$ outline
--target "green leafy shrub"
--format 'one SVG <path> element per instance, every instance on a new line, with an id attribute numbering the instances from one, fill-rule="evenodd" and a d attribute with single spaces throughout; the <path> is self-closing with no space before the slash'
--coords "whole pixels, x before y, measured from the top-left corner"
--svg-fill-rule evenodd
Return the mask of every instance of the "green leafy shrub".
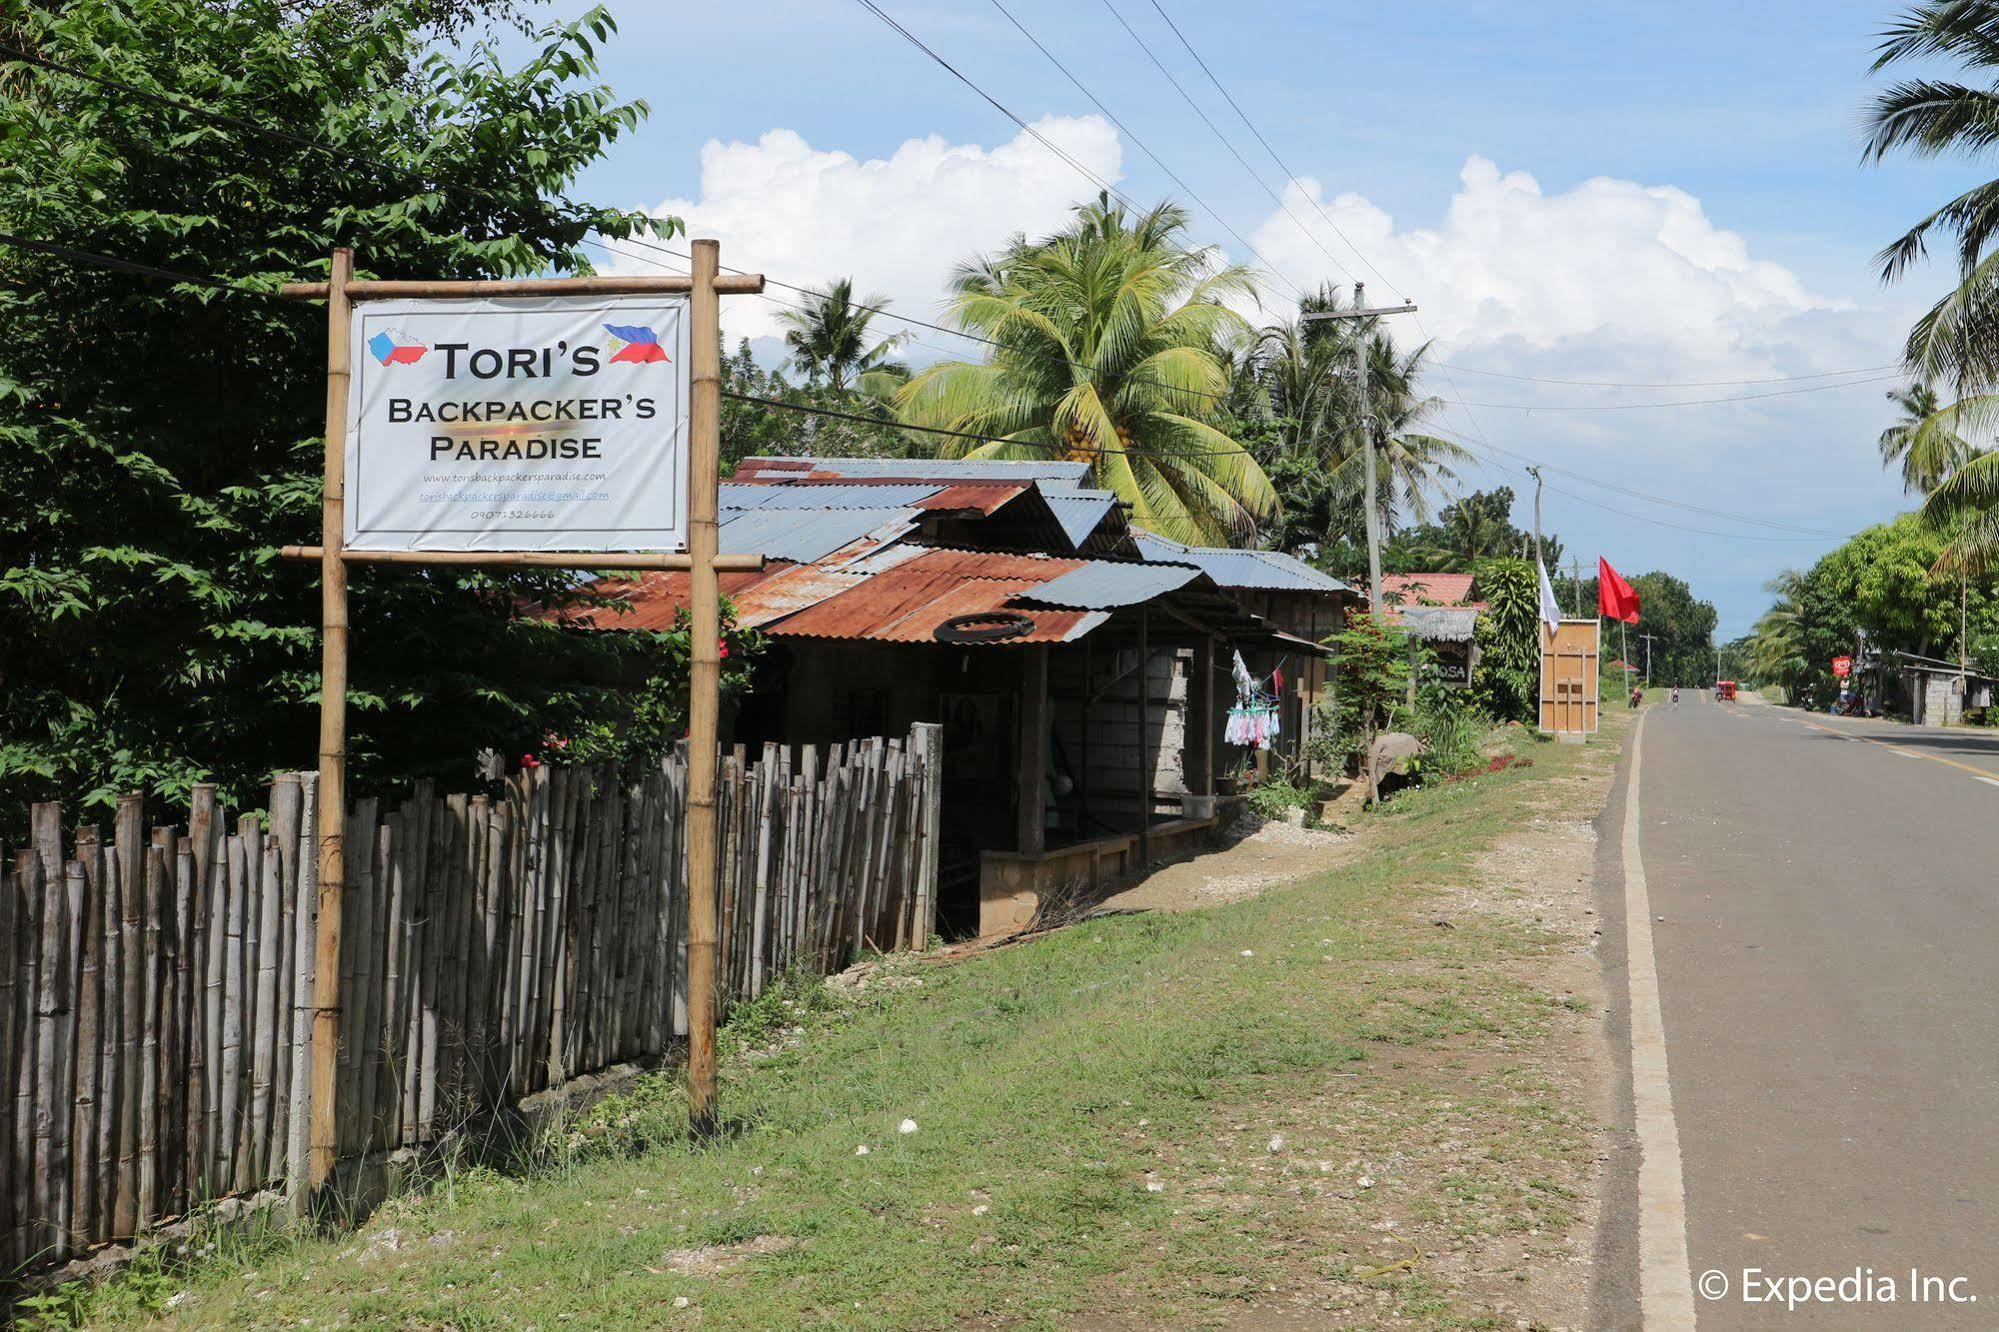
<path id="1" fill-rule="evenodd" d="M 1260 784 L 1249 791 L 1247 799 L 1252 809 L 1264 819 L 1281 819 L 1290 809 L 1303 809 L 1309 805 L 1313 794 L 1309 789 L 1286 780 L 1276 779 Z"/>

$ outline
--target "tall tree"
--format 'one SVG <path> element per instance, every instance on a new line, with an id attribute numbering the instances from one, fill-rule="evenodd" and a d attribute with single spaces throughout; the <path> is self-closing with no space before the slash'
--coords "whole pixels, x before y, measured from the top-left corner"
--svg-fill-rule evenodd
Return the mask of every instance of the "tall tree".
<path id="1" fill-rule="evenodd" d="M 1868 107 L 1865 155 L 1877 162 L 1900 150 L 1927 157 L 1954 154 L 1974 158 L 1989 151 L 1999 119 L 1999 0 L 1925 0 L 1906 11 L 1883 34 L 1873 69 L 1877 72 L 1912 61 L 1950 61 L 1960 66 L 1965 78 L 1913 77 L 1883 88 Z M 1910 365 L 1926 382 L 1942 381 L 1974 392 L 1999 385 L 1999 255 L 1992 250 L 1999 233 L 1999 180 L 1986 180 L 1929 213 L 1879 254 L 1883 279 L 1897 279 L 1926 255 L 1932 238 L 1940 231 L 1952 237 L 1958 282 L 1910 331 L 1905 352 Z"/>
<path id="2" fill-rule="evenodd" d="M 873 339 L 873 324 L 878 312 L 890 303 L 881 293 L 855 299 L 851 277 L 842 277 L 823 290 L 809 293 L 802 308 L 781 310 L 777 317 L 786 327 L 784 337 L 794 368 L 811 382 L 823 383 L 837 395 L 855 388 L 878 390 L 884 397 L 907 379 L 907 368 L 893 359 L 903 340 L 899 333 Z"/>
<path id="3" fill-rule="evenodd" d="M 1284 500 L 1286 545 L 1363 539 L 1365 464 L 1359 427 L 1362 414 L 1354 368 L 1358 348 L 1367 350 L 1369 392 L 1379 445 L 1376 501 L 1387 536 L 1407 521 L 1428 521 L 1434 496 L 1456 479 L 1455 467 L 1471 458 L 1464 448 L 1423 428 L 1440 403 L 1418 389 L 1429 344 L 1400 353 L 1387 329 L 1376 322 L 1305 320 L 1302 315 L 1352 309 L 1352 301 L 1329 285 L 1300 301 L 1300 318 L 1268 325 L 1259 335 L 1257 371 L 1281 425 L 1275 447 L 1263 459 Z"/>
<path id="4" fill-rule="evenodd" d="M 1928 494 L 1977 454 L 1975 449 L 1955 427 L 1959 412 L 1946 412 L 1931 384 L 1920 382 L 1886 392 L 1887 399 L 1901 409 L 1901 418 L 1882 432 L 1878 441 L 1884 467 L 1899 467 L 1906 492 Z"/>
<path id="5" fill-rule="evenodd" d="M 173 799 L 204 778 L 247 803 L 270 770 L 309 763 L 314 745 L 318 680 L 316 571 L 273 558 L 279 544 L 317 539 L 325 326 L 320 310 L 267 298 L 282 281 L 326 274 L 331 247 L 352 244 L 365 276 L 479 278 L 584 270 L 583 237 L 633 234 L 642 218 L 567 200 L 561 192 L 645 113 L 594 82 L 594 52 L 614 29 L 601 9 L 565 25 L 509 33 L 514 62 L 479 36 L 487 16 L 513 6 L 385 0 L 366 6 L 262 0 L 159 0 L 11 9 L 8 43 L 138 92 L 0 56 L 0 231 L 231 284 L 225 289 L 99 268 L 12 248 L 0 265 L 0 679 L 0 808 L 11 815 L 24 799 L 141 787 Z M 568 593 L 566 575 L 357 570 L 352 589 L 352 757 L 358 785 L 428 773 L 466 778 L 481 746 L 516 754 L 619 715 L 621 693 L 574 683 L 601 644 L 520 612 Z M 217 116 L 291 135 L 273 139 Z"/>
<path id="6" fill-rule="evenodd" d="M 1005 250 L 964 264 L 953 278 L 949 309 L 959 326 L 997 344 L 985 362 L 941 362 L 914 375 L 893 401 L 904 422 L 993 437 L 996 442 L 945 446 L 955 456 L 1026 459 L 1068 458 L 1089 463 L 1091 484 L 1114 491 L 1131 506 L 1133 522 L 1172 539 L 1198 543 L 1248 542 L 1275 513 L 1277 498 L 1262 468 L 1239 441 L 1216 426 L 1229 385 L 1225 349 L 1248 336 L 1247 326 L 1226 302 L 1254 294 L 1247 270 L 1217 263 L 1211 250 L 1189 246 L 1185 211 L 1166 203 L 1136 217 L 1103 197 L 1079 209 L 1071 226 L 1037 243 L 1018 236 Z"/>

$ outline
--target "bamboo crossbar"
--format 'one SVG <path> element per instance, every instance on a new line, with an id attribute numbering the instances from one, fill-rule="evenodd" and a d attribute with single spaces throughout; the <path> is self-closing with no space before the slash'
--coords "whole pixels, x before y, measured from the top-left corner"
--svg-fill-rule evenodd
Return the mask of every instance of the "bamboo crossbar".
<path id="1" fill-rule="evenodd" d="M 344 284 L 349 301 L 401 298 L 425 299 L 531 297 L 547 296 L 688 294 L 694 288 L 693 275 L 601 276 L 514 280 L 408 280 L 352 279 Z M 762 293 L 766 284 L 762 274 L 718 274 L 714 279 L 714 289 L 718 295 L 753 295 Z M 299 301 L 327 300 L 332 284 L 323 282 L 284 283 L 279 289 L 280 298 Z"/>
<path id="2" fill-rule="evenodd" d="M 343 550 L 337 556 L 346 563 L 607 569 L 684 571 L 692 568 L 692 557 L 685 553 L 659 552 L 434 551 L 430 552 Z M 719 554 L 714 557 L 717 572 L 762 572 L 766 558 L 759 554 Z M 322 545 L 291 545 L 279 548 L 281 558 L 319 562 L 325 557 Z"/>

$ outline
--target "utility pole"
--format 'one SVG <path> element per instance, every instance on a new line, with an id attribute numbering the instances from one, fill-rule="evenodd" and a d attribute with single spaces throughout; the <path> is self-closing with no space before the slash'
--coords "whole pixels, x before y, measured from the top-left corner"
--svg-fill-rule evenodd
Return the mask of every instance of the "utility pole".
<path id="1" fill-rule="evenodd" d="M 1576 603 L 1576 619 L 1584 618 L 1582 614 L 1584 603 L 1581 585 L 1580 559 L 1577 555 L 1572 561 L 1572 573 Z"/>
<path id="2" fill-rule="evenodd" d="M 1539 466 L 1530 466 L 1525 469 L 1536 480 L 1536 489 L 1534 499 L 1534 528 L 1533 532 L 1534 550 L 1537 566 L 1543 563 L 1541 519 L 1542 478 Z"/>
<path id="3" fill-rule="evenodd" d="M 1366 308 L 1363 283 L 1354 284 L 1354 310 L 1302 314 L 1303 322 L 1343 320 L 1361 321 L 1355 343 L 1360 414 L 1359 420 L 1364 458 L 1364 514 L 1369 566 L 1369 594 L 1371 610 L 1379 614 L 1382 609 L 1380 542 L 1380 518 L 1378 507 L 1375 423 L 1369 389 L 1367 321 L 1382 315 L 1414 312 L 1418 307 L 1411 302 L 1392 307 Z"/>
<path id="4" fill-rule="evenodd" d="M 1646 687 L 1650 688 L 1652 681 L 1650 666 L 1650 657 L 1652 640 L 1657 636 L 1647 633 L 1641 633 L 1640 637 L 1646 642 L 1646 653 L 1644 675 Z"/>

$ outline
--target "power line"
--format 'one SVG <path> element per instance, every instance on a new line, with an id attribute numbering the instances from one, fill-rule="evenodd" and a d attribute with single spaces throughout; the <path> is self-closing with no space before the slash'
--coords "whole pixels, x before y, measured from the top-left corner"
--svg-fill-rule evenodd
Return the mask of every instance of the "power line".
<path id="1" fill-rule="evenodd" d="M 1688 399 L 1660 402 L 1612 404 L 1558 404 L 1548 405 L 1457 401 L 1459 406 L 1503 410 L 1562 412 L 1609 412 L 1712 405 L 1750 401 L 1828 391 L 1905 380 L 1905 375 L 1898 373 L 1769 392 L 1699 399 Z"/>
<path id="2" fill-rule="evenodd" d="M 1110 183 L 1095 173 L 1042 134 L 1021 117 L 996 99 L 871 0 L 856 0 L 860 5 L 971 90 L 979 97 L 1108 194 L 1117 199 L 1135 212 L 1144 212 L 1141 208 Z"/>
<path id="3" fill-rule="evenodd" d="M 1785 544 L 1794 543 L 1820 542 L 1827 538 L 1798 536 L 1768 536 L 1712 530 L 1624 510 L 1562 489 L 1549 484 L 1546 489 L 1575 501 L 1633 520 L 1695 534 L 1721 539 Z"/>
<path id="4" fill-rule="evenodd" d="M 1281 196 L 1266 183 L 1160 59 L 1110 0 L 1103 0 L 1104 5 L 1154 66 L 1202 121 L 1250 177 L 1285 214 L 1308 240 L 1314 244 L 1343 276 L 1352 281 L 1353 275 L 1332 252 L 1297 216 Z M 1276 277 L 1289 283 L 1288 278 L 1265 260 Z"/>
<path id="5" fill-rule="evenodd" d="M 1070 452 L 1066 445 L 990 435 L 941 427 L 917 425 L 833 409 L 723 389 L 720 395 L 736 400 L 806 414 L 866 424 L 897 431 L 910 431 L 1024 448 Z M 1187 450 L 1164 453 L 1116 448 L 1090 448 L 1090 455 L 1122 456 L 1143 459 L 1166 460 L 1248 456 L 1246 449 L 1240 453 L 1218 450 Z"/>
<path id="6" fill-rule="evenodd" d="M 1902 366 L 1898 363 L 1798 375 L 1753 379 L 1712 381 L 1639 382 L 1572 379 L 1525 375 L 1476 368 L 1436 359 L 1432 364 L 1472 374 L 1517 381 L 1583 387 L 1662 389 L 1753 386 L 1780 383 L 1790 383 L 1901 370 Z"/>
<path id="7" fill-rule="evenodd" d="M 1227 102 L 1292 184 L 1300 179 L 1288 166 L 1223 85 L 1183 32 L 1156 0 L 1151 0 L 1153 7 Z M 1320 217 L 1333 232 L 1376 277 L 1400 295 L 1403 289 L 1379 270 L 1339 227 L 1314 198 L 1301 189 Z"/>
<path id="8" fill-rule="evenodd" d="M 1044 44 L 999 0 L 991 0 L 992 5 L 1032 44 L 1105 116 L 1226 231 L 1279 280 L 1285 282 L 1302 298 L 1304 291 L 1281 272 L 1211 206 L 1162 159 L 1132 131 Z"/>
<path id="9" fill-rule="evenodd" d="M 0 245 L 48 255 L 82 265 L 150 277 L 242 295 L 276 300 L 277 293 L 243 286 L 222 278 L 196 275 L 8 233 L 0 233 Z"/>
<path id="10" fill-rule="evenodd" d="M 278 299 L 277 293 L 243 287 L 223 279 L 185 273 L 0 232 L 0 243 L 82 264 L 268 299 Z M 724 397 L 802 413 L 878 426 L 886 429 L 917 432 L 1020 447 L 1067 451 L 1065 446 L 982 434 L 945 428 L 902 423 L 834 409 L 789 402 L 722 389 Z M 1234 452 L 1218 450 L 1188 450 L 1165 453 L 1109 448 L 1091 449 L 1094 454 L 1160 459 L 1183 459 L 1242 456 Z"/>
<path id="11" fill-rule="evenodd" d="M 1837 539 L 1846 534 L 1722 510 L 1675 499 L 1610 482 L 1486 442 L 1482 447 L 1491 451 L 1547 471 L 1552 471 L 1577 481 L 1647 502 L 1692 513 L 1796 535 L 1783 538 L 1787 540 L 1812 540 Z M 1479 447 L 1466 440 L 1454 439 L 1455 443 L 1477 454 Z M 1505 467 L 1497 459 L 1489 457 L 1483 460 L 1492 466 Z M 1581 499 L 1586 503 L 1608 508 L 1595 500 Z M 1744 535 L 1747 539 L 1747 534 L 1718 533 L 1713 535 Z"/>
<path id="12" fill-rule="evenodd" d="M 370 169 L 380 165 L 377 161 L 286 131 L 248 121 L 192 102 L 182 97 L 160 93 L 108 76 L 99 74 L 12 47 L 0 45 L 0 52 L 31 65 L 90 82 L 181 111 L 242 132 L 263 136 L 290 145 L 304 148 L 350 164 Z M 1658 407 L 1710 405 L 1716 403 L 1751 400 L 1762 397 L 1782 396 L 1782 393 L 1742 395 L 1736 397 L 1660 403 L 1590 405 L 1566 405 L 1560 404 L 1542 405 L 1500 403 L 1477 403 L 1466 401 L 1462 398 L 1440 400 L 1463 408 L 1482 407 L 1493 409 L 1533 411 L 1587 411 L 1640 410 Z M 1094 371 L 1094 367 L 1063 357 L 1016 347 L 996 340 L 881 308 L 868 306 L 860 302 L 850 300 L 844 303 L 850 308 L 881 315 L 908 325 L 923 327 L 952 336 L 1013 352 L 1064 363 L 1074 368 Z M 148 272 L 147 266 L 135 264 L 131 261 L 98 255 L 96 266 L 110 268 L 153 276 L 164 277 L 225 290 L 240 291 L 250 294 L 261 294 L 252 289 L 239 287 L 222 279 L 204 278 L 184 274 L 174 275 L 171 270 L 158 269 Z M 492 190 L 470 185 L 456 184 L 449 186 L 438 186 L 405 172 L 406 179 L 427 189 L 437 189 L 457 192 L 469 197 L 503 201 L 509 203 L 518 203 L 517 198 Z M 1466 367 L 1455 367 L 1464 369 L 1471 373 L 1479 373 L 1534 382 L 1562 383 L 1577 386 L 1600 387 L 1647 387 L 1660 388 L 1681 387 L 1681 385 L 1659 384 L 1655 385 L 1639 384 L 1614 384 L 1608 381 L 1569 381 L 1552 379 L 1538 380 L 1533 377 L 1508 375 L 1501 372 L 1479 371 Z M 638 237 L 615 238 L 618 245 L 657 252 L 685 262 L 687 255 Z M 916 44 L 927 54 L 943 63 L 956 74 L 955 68 L 951 67 L 920 41 L 874 5 L 871 0 L 859 0 L 863 4 Z M 559 206 L 574 210 L 594 212 L 610 211 L 597 206 L 572 200 L 557 194 L 553 200 Z M 1058 147 L 1049 142 L 1010 112 L 1005 113 L 1053 151 L 1085 171 L 1086 176 L 1090 174 Z M 767 278 L 770 283 L 804 295 L 822 299 L 824 293 L 805 286 Z M 23 248 L 35 249 L 40 248 L 52 254 L 57 251 L 47 249 L 48 243 L 21 237 L 11 237 L 8 242 Z M 1192 396 L 1204 398 L 1218 403 L 1226 401 L 1227 395 L 1189 388 L 1173 390 Z M 1873 370 L 1895 369 L 1897 367 L 1873 367 L 1863 370 L 1826 372 L 1819 376 L 1798 376 L 1798 380 L 1813 378 L 1824 378 L 1840 375 L 1868 373 Z M 1015 20 L 1015 27 L 1021 27 L 1022 32 L 1067 75 L 1068 71 L 1038 40 Z M 1712 381 L 1713 386 L 1733 386 L 1737 384 L 1749 385 L 1765 382 L 1792 382 L 1788 379 L 1763 381 L 1750 380 L 1740 381 Z M 1899 373 L 1870 380 L 1849 380 L 1849 384 L 1865 384 L 1886 382 L 1890 379 L 1900 378 Z M 1068 75 L 1107 115 L 1117 120 L 1073 75 Z M 584 243 L 594 245 L 613 255 L 621 253 L 618 249 L 604 243 L 586 238 Z M 1161 161 L 1160 166 L 1186 189 L 1185 183 Z M 1453 363 L 1438 361 L 1432 363 L 1446 370 L 1446 378 L 1450 378 L 1448 372 Z M 1469 418 L 1476 433 L 1484 440 L 1484 433 L 1478 426 L 1475 418 Z M 1846 387 L 1847 384 L 1816 385 L 1818 389 Z M 1119 128 L 1138 143 L 1137 137 L 1119 122 Z M 1128 198 L 1111 189 L 1114 195 L 1135 208 Z M 995 5 L 1012 20 L 1012 15 L 996 0 Z M 1247 242 L 1237 233 L 1230 229 L 1237 240 L 1247 246 Z M 1683 387 L 1701 387 L 1710 385 L 1699 383 L 1688 383 Z M 984 96 L 983 92 L 960 75 L 961 79 Z M 1176 27 L 1175 31 L 1185 45 L 1186 40 Z M 1189 44 L 1188 48 L 1199 62 L 1200 58 Z M 1817 391 L 1815 389 L 1798 389 L 1789 392 Z M 1250 124 L 1254 133 L 1254 125 L 1244 115 L 1245 123 Z M 1139 146 L 1151 155 L 1151 151 L 1140 142 Z M 1270 262 L 1258 253 L 1258 258 L 1267 264 Z M 1284 279 L 1294 290 L 1298 290 L 1288 279 Z M 1369 268 L 1379 275 L 1379 271 L 1370 264 Z M 1453 381 L 1453 391 L 1461 393 Z M 1141 39 L 1139 44 L 1151 54 L 1149 48 L 1145 48 Z M 1226 89 L 1221 89 L 1223 96 L 1227 96 Z M 1185 90 L 1181 89 L 1182 97 L 1186 96 Z M 1242 115 L 1241 108 L 1237 107 L 1238 114 Z M 730 269 L 727 271 L 738 272 L 742 270 Z M 1137 34 L 1133 33 L 1134 39 L 1138 41 Z M 88 252 L 76 251 L 76 255 Z M 1282 159 L 1277 159 L 1282 168 Z M 1156 56 L 1153 63 L 1158 64 Z M 1207 208 L 1212 215 L 1213 209 Z M 1110 0 L 1104 0 L 1108 6 Z M 1092 180 L 1099 179 L 1091 175 Z M 1209 207 L 1203 202 L 1203 208 Z M 1396 286 L 1392 281 L 1388 285 Z M 1252 247 L 1251 254 L 1256 253 Z M 1166 17 L 1162 9 L 1162 17 Z M 1171 24 L 1170 16 L 1167 21 Z M 933 348 L 940 351 L 945 349 Z M 1205 71 L 1205 62 L 1202 62 Z"/>

